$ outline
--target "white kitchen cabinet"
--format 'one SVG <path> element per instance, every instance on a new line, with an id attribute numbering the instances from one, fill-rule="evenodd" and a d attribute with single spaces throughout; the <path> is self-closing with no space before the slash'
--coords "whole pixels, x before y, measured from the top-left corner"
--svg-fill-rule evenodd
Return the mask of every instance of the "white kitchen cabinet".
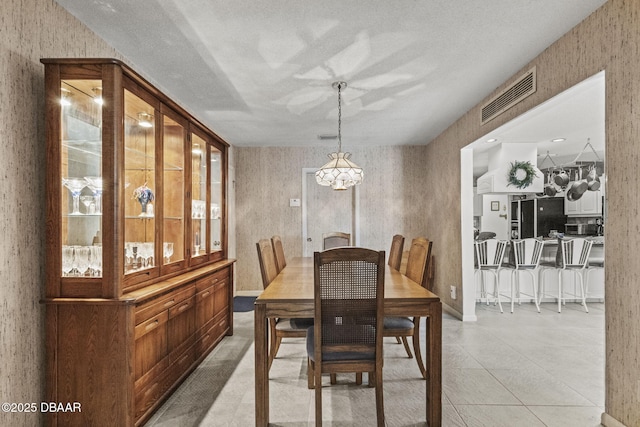
<path id="1" fill-rule="evenodd" d="M 602 215 L 602 193 L 599 191 L 586 191 L 581 198 L 575 201 L 570 201 L 565 199 L 564 210 L 565 208 L 565 214 L 569 216 L 598 216 Z M 571 185 L 571 182 L 568 187 L 568 189 Z"/>
<path id="2" fill-rule="evenodd" d="M 483 212 L 483 195 L 477 193 L 477 187 L 474 187 L 473 190 L 474 197 L 473 200 L 473 214 L 475 217 L 482 216 Z"/>

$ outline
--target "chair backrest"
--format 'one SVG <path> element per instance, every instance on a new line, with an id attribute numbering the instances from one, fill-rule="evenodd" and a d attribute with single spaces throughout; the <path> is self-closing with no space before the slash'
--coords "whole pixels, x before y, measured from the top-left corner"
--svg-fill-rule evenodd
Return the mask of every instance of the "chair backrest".
<path id="1" fill-rule="evenodd" d="M 330 233 L 325 233 L 322 235 L 323 243 L 323 250 L 339 247 L 350 246 L 350 241 L 351 241 L 349 233 L 337 232 L 332 232 Z"/>
<path id="2" fill-rule="evenodd" d="M 561 250 L 562 268 L 585 268 L 588 266 L 589 256 L 593 242 L 582 238 L 575 238 L 568 240 L 561 239 Z"/>
<path id="3" fill-rule="evenodd" d="M 476 258 L 479 269 L 497 269 L 501 267 L 504 261 L 504 255 L 507 244 L 507 241 L 503 240 L 489 239 L 487 240 L 474 242 L 476 251 Z"/>
<path id="4" fill-rule="evenodd" d="M 400 269 L 405 238 L 401 235 L 394 235 L 393 237 L 389 254 L 388 265 L 392 268 L 399 271 Z"/>
<path id="5" fill-rule="evenodd" d="M 285 257 L 282 243 L 281 239 L 279 235 L 275 235 L 271 238 L 271 242 L 273 246 L 274 254 L 275 258 L 276 266 L 278 273 L 286 266 L 286 261 Z"/>
<path id="6" fill-rule="evenodd" d="M 267 239 L 260 239 L 256 245 L 257 247 L 258 257 L 261 273 L 263 284 L 263 288 L 266 288 L 278 274 L 275 259 L 274 252 L 271 240 Z"/>
<path id="7" fill-rule="evenodd" d="M 514 251 L 514 259 L 516 268 L 521 269 L 526 268 L 530 269 L 537 268 L 539 265 L 544 245 L 543 240 L 532 238 L 526 238 L 528 239 L 517 240 L 513 240 L 512 243 Z"/>
<path id="8" fill-rule="evenodd" d="M 322 360 L 322 354 L 343 352 L 348 349 L 368 353 L 375 351 L 375 358 L 382 356 L 383 325 L 384 315 L 384 288 L 385 252 L 355 247 L 342 247 L 314 253 L 314 338 L 316 363 Z"/>
<path id="9" fill-rule="evenodd" d="M 419 237 L 412 240 L 407 263 L 405 275 L 410 279 L 418 283 L 425 288 L 427 287 L 427 270 L 430 262 L 432 242 L 423 237 Z"/>

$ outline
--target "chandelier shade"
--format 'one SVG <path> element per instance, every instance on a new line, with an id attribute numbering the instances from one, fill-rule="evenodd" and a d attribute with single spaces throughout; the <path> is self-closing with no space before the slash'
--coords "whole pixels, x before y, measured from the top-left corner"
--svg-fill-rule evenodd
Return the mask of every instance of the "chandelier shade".
<path id="1" fill-rule="evenodd" d="M 334 152 L 328 155 L 331 160 L 320 168 L 315 174 L 317 183 L 324 186 L 330 186 L 335 190 L 345 190 L 350 187 L 361 184 L 364 174 L 363 169 L 350 160 L 350 153 L 343 153 L 341 147 L 341 91 L 348 85 L 344 82 L 334 82 L 333 87 L 338 89 L 338 152 Z"/>
<path id="2" fill-rule="evenodd" d="M 324 186 L 330 186 L 335 190 L 344 190 L 354 185 L 358 185 L 362 182 L 364 173 L 362 168 L 349 160 L 350 153 L 335 152 L 328 155 L 331 160 L 319 169 L 315 174 L 317 183 Z"/>

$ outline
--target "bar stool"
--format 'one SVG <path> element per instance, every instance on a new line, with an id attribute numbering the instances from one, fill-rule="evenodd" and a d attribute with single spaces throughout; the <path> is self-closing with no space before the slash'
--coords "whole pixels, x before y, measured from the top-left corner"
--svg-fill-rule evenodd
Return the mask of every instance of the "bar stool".
<path id="1" fill-rule="evenodd" d="M 501 240 L 489 239 L 478 242 L 474 242 L 475 248 L 478 272 L 480 273 L 481 295 L 485 295 L 487 306 L 489 303 L 489 296 L 493 296 L 500 309 L 500 312 L 503 313 L 500 297 L 499 288 L 499 273 L 503 267 L 505 250 L 508 242 Z M 491 272 L 494 277 L 494 284 L 493 293 L 489 293 L 485 284 L 485 272 Z"/>
<path id="2" fill-rule="evenodd" d="M 581 300 L 586 312 L 588 313 L 588 308 L 586 302 L 586 296 L 584 282 L 584 273 L 588 265 L 588 260 L 592 245 L 592 242 L 583 238 L 577 238 L 569 240 L 560 240 L 560 245 L 559 249 L 561 256 L 561 266 L 558 270 L 558 311 L 560 314 L 566 292 L 563 285 L 563 271 L 572 271 L 575 278 L 579 279 L 580 287 L 580 295 L 575 294 L 569 294 L 570 296 L 579 297 Z M 539 302 L 545 296 L 544 284 L 544 280 L 541 285 Z"/>
<path id="3" fill-rule="evenodd" d="M 534 300 L 538 312 L 540 312 L 540 307 L 538 301 L 538 286 L 537 273 L 544 245 L 543 240 L 532 238 L 527 239 L 511 241 L 513 247 L 515 265 L 512 267 L 511 284 L 510 288 L 511 292 L 511 313 L 513 313 L 515 299 L 520 304 L 522 300 L 522 295 Z M 521 292 L 520 283 L 520 272 L 528 272 L 531 276 L 532 288 L 532 294 L 526 294 Z"/>

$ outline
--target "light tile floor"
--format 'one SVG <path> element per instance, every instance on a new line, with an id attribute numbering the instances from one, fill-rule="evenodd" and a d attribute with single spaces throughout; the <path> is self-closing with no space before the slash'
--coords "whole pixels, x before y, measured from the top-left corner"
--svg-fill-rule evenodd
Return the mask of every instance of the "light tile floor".
<path id="1" fill-rule="evenodd" d="M 555 303 L 542 304 L 542 313 L 537 313 L 533 304 L 521 304 L 514 312 L 501 314 L 495 306 L 477 305 L 478 322 L 462 322 L 446 314 L 443 319 L 443 426 L 542 426 L 583 427 L 598 426 L 604 403 L 604 303 L 590 303 L 588 315 L 578 304 L 568 304 L 557 314 Z M 151 418 L 145 426 L 254 426 L 253 317 L 251 313 L 235 313 L 235 335 L 226 338 Z M 284 342 L 270 372 L 271 423 L 275 426 L 314 426 L 314 394 L 307 387 L 304 339 L 291 339 Z M 407 358 L 403 348 L 390 340 L 385 346 L 384 388 L 386 422 L 388 426 L 424 426 L 424 381 L 419 379 L 416 361 Z M 375 426 L 375 402 L 373 388 L 353 385 L 353 376 L 344 375 L 336 386 L 323 385 L 324 424 L 332 426 Z"/>

